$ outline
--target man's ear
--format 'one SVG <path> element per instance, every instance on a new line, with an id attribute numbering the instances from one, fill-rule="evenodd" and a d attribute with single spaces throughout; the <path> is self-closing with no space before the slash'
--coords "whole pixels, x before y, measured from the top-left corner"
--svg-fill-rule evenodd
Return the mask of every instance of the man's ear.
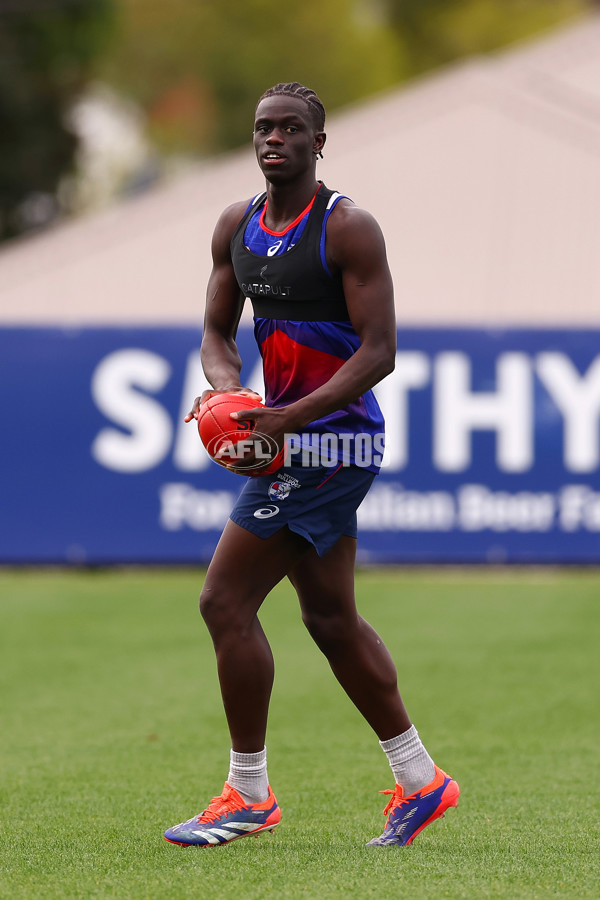
<path id="1" fill-rule="evenodd" d="M 315 134 L 313 144 L 313 152 L 317 155 L 321 154 L 326 141 L 326 132 L 319 132 Z"/>

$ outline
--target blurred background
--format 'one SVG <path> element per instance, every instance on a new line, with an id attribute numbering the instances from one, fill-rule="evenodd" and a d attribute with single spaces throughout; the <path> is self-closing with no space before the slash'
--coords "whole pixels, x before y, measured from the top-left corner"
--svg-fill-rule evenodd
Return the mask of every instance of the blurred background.
<path id="1" fill-rule="evenodd" d="M 184 165 L 247 144 L 253 105 L 267 85 L 292 78 L 317 87 L 327 109 L 331 112 L 461 58 L 485 53 L 579 19 L 596 4 L 580 0 L 336 0 L 325 5 L 312 0 L 281 17 L 263 0 L 175 0 L 167 6 L 144 0 L 2 0 L 0 7 L 0 96 L 3 138 L 0 162 L 1 234 L 3 241 L 73 213 L 80 213 L 144 188 Z"/>
<path id="2" fill-rule="evenodd" d="M 240 483 L 208 462 L 191 427 L 182 426 L 182 416 L 204 385 L 198 355 L 212 228 L 223 207 L 263 189 L 251 147 L 252 115 L 259 94 L 278 81 L 298 80 L 317 90 L 328 112 L 326 150 L 317 175 L 374 213 L 384 229 L 396 290 L 399 348 L 397 370 L 377 390 L 388 424 L 388 465 L 362 510 L 363 561 L 596 562 L 600 561 L 600 265 L 596 243 L 600 224 L 600 4 L 587 0 L 309 0 L 284 12 L 263 0 L 171 0 L 0 0 L 0 393 L 3 413 L 0 562 L 207 561 Z M 246 310 L 240 330 L 247 382 L 260 386 L 260 367 Z"/>

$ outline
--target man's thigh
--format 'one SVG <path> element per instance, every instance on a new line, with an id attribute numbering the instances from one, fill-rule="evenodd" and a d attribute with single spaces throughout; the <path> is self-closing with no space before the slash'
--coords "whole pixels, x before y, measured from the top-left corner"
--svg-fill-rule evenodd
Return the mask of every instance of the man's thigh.
<path id="1" fill-rule="evenodd" d="M 296 590 L 303 612 L 323 615 L 335 615 L 354 614 L 356 609 L 355 603 L 354 584 L 356 549 L 356 539 L 348 536 L 342 536 L 328 553 L 320 557 L 312 546 L 299 563 L 292 568 L 288 577 Z"/>
<path id="2" fill-rule="evenodd" d="M 283 528 L 268 538 L 263 539 L 229 520 L 225 527 L 207 571 L 203 593 L 215 592 L 222 597 L 238 598 L 238 602 L 252 601 L 258 608 L 271 589 L 289 573 L 309 551 L 311 545 L 304 539 L 287 528 Z"/>

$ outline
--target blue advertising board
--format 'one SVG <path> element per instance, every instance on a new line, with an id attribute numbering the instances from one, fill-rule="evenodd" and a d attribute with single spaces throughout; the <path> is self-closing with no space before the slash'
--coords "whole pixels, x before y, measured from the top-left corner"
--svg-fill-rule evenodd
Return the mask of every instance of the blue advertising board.
<path id="1" fill-rule="evenodd" d="M 401 563 L 469 562 L 516 563 L 600 563 L 600 330 L 561 330 L 401 329 L 395 371 L 375 389 L 386 419 L 387 438 L 384 466 L 359 512 L 359 559 L 366 562 Z M 206 385 L 199 359 L 200 331 L 192 328 L 124 328 L 48 329 L 0 328 L 0 388 L 2 419 L 0 454 L 0 563 L 9 564 L 207 563 L 243 480 L 209 461 L 193 424 L 184 424 L 184 415 Z M 237 340 L 244 360 L 244 382 L 261 391 L 260 361 L 251 330 L 241 330 Z"/>

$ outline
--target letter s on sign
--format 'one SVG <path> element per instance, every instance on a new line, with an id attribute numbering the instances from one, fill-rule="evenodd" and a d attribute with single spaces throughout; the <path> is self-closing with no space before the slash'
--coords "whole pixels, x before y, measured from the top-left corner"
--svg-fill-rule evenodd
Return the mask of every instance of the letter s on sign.
<path id="1" fill-rule="evenodd" d="M 168 413 L 158 401 L 140 392 L 139 388 L 155 392 L 162 389 L 170 377 L 171 371 L 169 363 L 162 357 L 147 350 L 134 348 L 115 351 L 104 358 L 97 366 L 92 376 L 91 393 L 96 406 L 104 415 L 129 433 L 109 427 L 102 428 L 91 445 L 92 457 L 102 466 L 118 472 L 140 472 L 153 468 L 165 458 L 171 446 L 173 426 Z"/>

